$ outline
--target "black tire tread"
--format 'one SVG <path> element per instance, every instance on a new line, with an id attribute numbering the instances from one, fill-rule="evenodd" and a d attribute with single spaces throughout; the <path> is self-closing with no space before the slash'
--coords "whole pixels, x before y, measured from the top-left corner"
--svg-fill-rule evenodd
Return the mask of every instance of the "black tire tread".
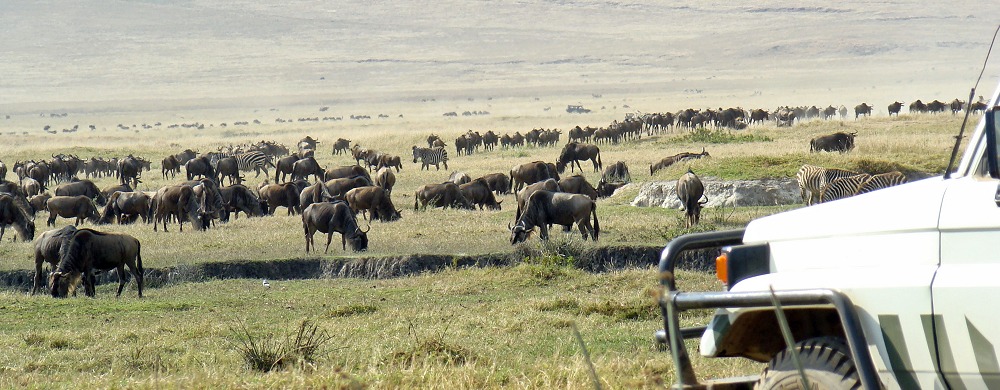
<path id="1" fill-rule="evenodd" d="M 796 343 L 794 349 L 798 355 L 811 385 L 815 389 L 861 389 L 859 374 L 850 356 L 850 351 L 843 339 L 832 337 L 820 337 L 804 340 Z M 785 349 L 774 356 L 763 372 L 755 388 L 761 390 L 767 389 L 790 390 L 802 388 L 798 373 L 791 356 L 792 350 Z"/>

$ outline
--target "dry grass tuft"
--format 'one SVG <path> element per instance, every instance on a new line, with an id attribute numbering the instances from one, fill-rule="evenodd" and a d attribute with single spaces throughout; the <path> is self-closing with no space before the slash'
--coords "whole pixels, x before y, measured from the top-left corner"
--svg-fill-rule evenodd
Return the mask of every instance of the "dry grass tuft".
<path id="1" fill-rule="evenodd" d="M 240 352 L 244 362 L 248 368 L 263 372 L 268 372 L 294 366 L 300 367 L 314 363 L 317 357 L 319 349 L 331 339 L 327 332 L 319 329 L 318 325 L 308 320 L 302 320 L 294 334 L 281 339 L 272 334 L 257 336 L 251 333 L 245 322 L 240 321 L 230 330 L 239 342 L 235 345 Z"/>

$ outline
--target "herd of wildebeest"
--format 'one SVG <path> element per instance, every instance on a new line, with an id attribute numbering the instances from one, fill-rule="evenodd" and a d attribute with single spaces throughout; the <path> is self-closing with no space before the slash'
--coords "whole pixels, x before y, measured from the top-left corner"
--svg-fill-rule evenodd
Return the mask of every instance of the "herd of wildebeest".
<path id="1" fill-rule="evenodd" d="M 110 159 L 60 154 L 44 160 L 16 161 L 11 169 L 19 181 L 6 181 L 8 167 L 0 161 L 0 239 L 10 226 L 21 240 L 35 240 L 35 273 L 32 294 L 44 287 L 43 263 L 51 266 L 47 284 L 52 296 L 66 297 L 82 283 L 87 296 L 94 296 L 95 273 L 116 269 L 119 277 L 118 296 L 124 287 L 126 266 L 137 282 L 138 296 L 142 296 L 143 275 L 140 242 L 129 235 L 75 227 L 86 221 L 93 225 L 151 223 L 154 232 L 175 222 L 181 232 L 186 222 L 194 230 L 209 229 L 242 213 L 249 217 L 264 217 L 285 206 L 288 215 L 301 214 L 306 253 L 316 249 L 313 237 L 317 231 L 328 234 L 324 252 L 328 251 L 334 233 L 341 234 L 343 250 L 365 251 L 368 246 L 367 231 L 357 220 L 392 222 L 402 217 L 392 200 L 393 186 L 406 158 L 364 147 L 343 138 L 333 141 L 332 155 L 350 154 L 357 164 L 322 168 L 315 158 L 319 141 L 307 135 L 292 148 L 272 141 L 219 148 L 203 154 L 189 149 L 164 157 L 160 162 L 161 177 L 173 179 L 183 171 L 186 181 L 149 191 L 136 191 L 143 172 L 151 171 L 152 161 L 132 155 Z M 672 127 L 712 126 L 738 129 L 761 120 L 774 120 L 779 127 L 812 117 L 846 116 L 844 107 L 820 110 L 814 106 L 763 112 L 736 108 L 633 115 L 600 128 L 574 126 L 555 162 L 534 161 L 476 178 L 456 170 L 446 182 L 421 185 L 414 193 L 414 210 L 430 207 L 499 210 L 502 202 L 494 195 L 515 194 L 516 210 L 513 223 L 508 225 L 511 244 L 523 243 L 537 228 L 540 239 L 547 239 L 550 225 L 561 225 L 568 232 L 575 224 L 584 239 L 598 240 L 600 232 L 596 201 L 632 181 L 628 167 L 623 161 L 603 165 L 599 143 L 615 143 L 657 134 Z M 907 181 L 899 171 L 874 175 L 805 164 L 796 176 L 806 205 L 868 192 Z M 502 148 L 557 146 L 562 130 L 534 129 L 523 135 L 469 131 L 452 140 L 458 156 Z M 676 192 L 686 216 L 686 227 L 698 224 L 706 187 L 690 168 L 676 182 Z M 412 145 L 412 163 L 421 162 L 421 169 L 448 167 L 448 141 L 433 133 L 426 138 L 427 146 Z M 846 153 L 853 149 L 856 133 L 840 132 L 810 139 L 809 150 Z M 701 152 L 683 152 L 650 163 L 650 174 L 681 162 L 710 156 L 704 147 Z M 46 225 L 54 227 L 57 218 L 72 218 L 74 224 L 45 232 L 35 239 L 35 214 L 44 211 L 48 214 Z M 918 100 L 909 106 L 912 112 L 937 112 L 965 104 L 957 100 L 948 106 L 936 100 L 926 106 Z M 564 175 L 568 165 L 574 173 L 588 159 L 601 178 L 595 187 L 581 174 Z M 243 171 L 266 175 L 262 183 L 254 188 L 244 185 Z M 91 178 L 117 177 L 117 184 L 100 189 Z M 870 115 L 872 108 L 864 103 L 855 108 L 856 116 Z M 888 105 L 890 115 L 899 113 L 902 103 Z"/>

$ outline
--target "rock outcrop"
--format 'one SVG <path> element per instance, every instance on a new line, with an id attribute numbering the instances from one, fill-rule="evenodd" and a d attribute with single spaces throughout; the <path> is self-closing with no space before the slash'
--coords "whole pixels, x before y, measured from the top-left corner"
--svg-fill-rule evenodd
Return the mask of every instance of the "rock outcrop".
<path id="1" fill-rule="evenodd" d="M 705 194 L 708 200 L 706 207 L 727 207 L 766 206 L 796 204 L 802 202 L 796 179 L 724 180 L 707 178 L 702 180 L 705 186 Z M 658 181 L 641 183 L 640 192 L 632 202 L 632 206 L 649 207 L 681 208 L 681 204 L 675 193 L 676 181 Z"/>

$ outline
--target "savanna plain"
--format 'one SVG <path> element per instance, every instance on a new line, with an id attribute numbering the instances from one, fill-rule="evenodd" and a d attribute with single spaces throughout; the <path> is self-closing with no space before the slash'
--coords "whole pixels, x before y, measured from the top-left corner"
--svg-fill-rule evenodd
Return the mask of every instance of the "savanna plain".
<path id="1" fill-rule="evenodd" d="M 16 387 L 72 386 L 82 383 L 98 387 L 508 387 L 590 387 L 592 379 L 574 328 L 578 330 L 601 382 L 612 387 L 658 387 L 673 382 L 670 358 L 653 342 L 652 333 L 663 326 L 655 303 L 657 280 L 654 257 L 645 266 L 592 274 L 575 267 L 576 256 L 603 246 L 663 246 L 670 239 L 686 232 L 741 227 L 754 218 L 801 205 L 706 208 L 701 225 L 686 230 L 681 210 L 630 206 L 642 182 L 675 180 L 689 168 L 705 178 L 725 180 L 791 177 L 805 163 L 873 172 L 942 173 L 962 116 L 921 114 L 841 120 L 814 120 L 781 129 L 770 124 L 743 129 L 677 129 L 616 144 L 601 144 L 602 162 L 626 161 L 635 182 L 597 203 L 602 235 L 597 243 L 557 230 L 548 244 L 535 238 L 512 247 L 506 225 L 514 220 L 514 195 L 504 195 L 502 211 L 413 210 L 413 190 L 423 184 L 445 181 L 452 170 L 476 177 L 534 160 L 554 161 L 565 138 L 555 147 L 529 147 L 451 156 L 448 170 L 424 170 L 411 162 L 410 147 L 423 144 L 432 131 L 449 143 L 468 130 L 510 133 L 540 127 L 567 130 L 576 125 L 603 126 L 623 114 L 607 106 L 605 112 L 581 115 L 541 111 L 536 115 L 451 120 L 437 115 L 411 114 L 376 120 L 323 123 L 269 123 L 247 127 L 210 125 L 204 129 L 99 129 L 49 135 L 10 135 L 15 141 L 5 146 L 5 161 L 40 159 L 57 153 L 108 157 L 132 154 L 154 160 L 153 169 L 143 173 L 140 189 L 151 190 L 183 179 L 161 178 L 158 160 L 188 147 L 203 152 L 227 145 L 266 140 L 292 145 L 306 134 L 321 141 L 317 158 L 323 166 L 350 165 L 352 157 L 333 154 L 329 146 L 338 138 L 405 158 L 392 198 L 404 217 L 397 222 L 371 222 L 369 252 L 359 254 L 341 250 L 335 238 L 329 254 L 305 253 L 300 216 L 288 216 L 282 207 L 273 216 L 237 219 L 205 231 L 153 232 L 151 224 L 103 225 L 98 229 L 128 233 L 142 241 L 144 267 L 180 270 L 205 262 L 245 262 L 316 258 L 343 259 L 428 254 L 467 255 L 500 253 L 512 259 L 510 267 L 460 268 L 386 280 L 339 278 L 312 280 L 273 280 L 264 288 L 260 279 L 207 280 L 199 277 L 153 286 L 138 300 L 134 282 L 115 300 L 113 283 L 99 286 L 96 299 L 29 296 L 22 287 L 1 292 L 5 326 L 2 332 L 1 382 Z M 808 152 L 808 139 L 836 131 L 858 132 L 856 149 L 846 154 Z M 32 242 L 3 242 L 1 267 L 9 272 L 33 267 Z M 696 368 L 705 378 L 758 373 L 758 365 L 697 359 Z M 676 165 L 650 176 L 648 166 L 667 155 L 705 148 L 712 157 Z M 682 290 L 716 290 L 722 287 L 711 275 L 687 270 L 679 275 Z M 685 326 L 707 321 L 708 313 L 688 313 Z M 586 161 L 583 175 L 594 184 L 600 177 Z M 245 173 L 250 188 L 269 179 L 249 173 Z M 115 178 L 98 178 L 99 188 L 117 183 Z M 47 216 L 43 211 L 35 221 L 42 225 Z M 56 228 L 73 222 L 57 219 Z"/>

